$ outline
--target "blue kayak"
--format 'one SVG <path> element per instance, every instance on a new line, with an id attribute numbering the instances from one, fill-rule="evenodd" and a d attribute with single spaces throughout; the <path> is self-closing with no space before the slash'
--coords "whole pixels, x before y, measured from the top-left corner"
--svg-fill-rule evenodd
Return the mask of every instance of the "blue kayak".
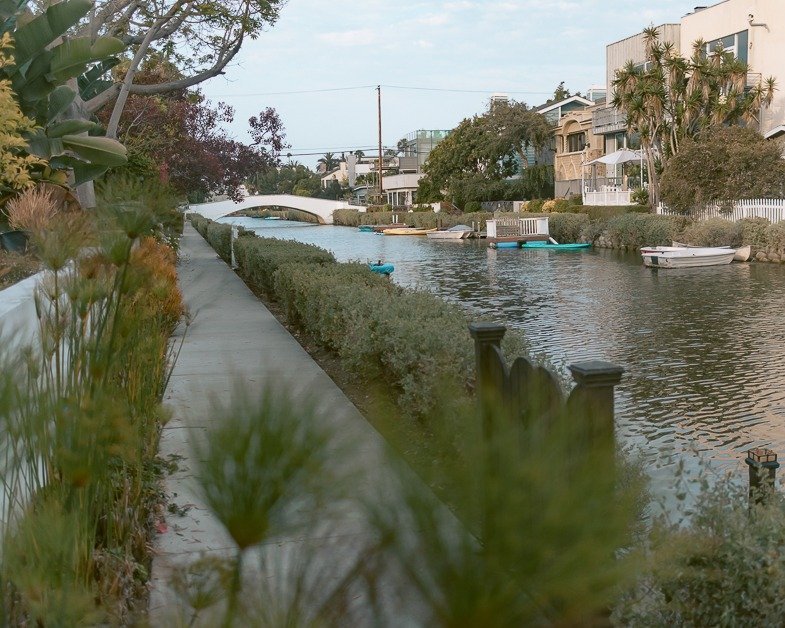
<path id="1" fill-rule="evenodd" d="M 371 271 L 379 274 L 388 275 L 394 272 L 394 265 L 389 263 L 377 264 L 369 263 L 368 265 Z"/>
<path id="2" fill-rule="evenodd" d="M 591 248 L 592 244 L 590 243 L 577 243 L 555 244 L 549 242 L 539 241 L 532 242 L 528 242 L 524 244 L 523 248 L 530 249 L 568 250 L 577 250 Z"/>

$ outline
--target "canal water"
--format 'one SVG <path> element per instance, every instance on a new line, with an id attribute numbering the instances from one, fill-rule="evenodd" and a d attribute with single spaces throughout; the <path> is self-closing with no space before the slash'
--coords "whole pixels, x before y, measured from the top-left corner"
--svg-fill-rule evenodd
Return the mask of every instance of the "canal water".
<path id="1" fill-rule="evenodd" d="M 667 482 L 675 460 L 684 459 L 689 467 L 698 458 L 706 458 L 714 468 L 737 468 L 749 447 L 766 445 L 785 455 L 785 269 L 777 264 L 747 264 L 692 269 L 662 270 L 644 268 L 639 255 L 605 250 L 570 252 L 490 249 L 484 241 L 432 241 L 422 237 L 392 237 L 360 232 L 352 228 L 246 218 L 231 218 L 223 220 L 251 228 L 261 235 L 316 244 L 333 252 L 338 260 L 383 261 L 395 264 L 394 281 L 400 285 L 423 288 L 462 305 L 472 315 L 485 315 L 525 332 L 534 353 L 544 354 L 558 368 L 586 359 L 602 359 L 624 366 L 626 373 L 617 395 L 617 433 L 622 443 L 638 448 L 653 479 Z"/>

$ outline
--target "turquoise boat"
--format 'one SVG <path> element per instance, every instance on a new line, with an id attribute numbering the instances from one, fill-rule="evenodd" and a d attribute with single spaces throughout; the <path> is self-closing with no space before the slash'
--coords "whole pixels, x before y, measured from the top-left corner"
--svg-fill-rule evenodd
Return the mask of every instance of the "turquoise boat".
<path id="1" fill-rule="evenodd" d="M 381 263 L 377 264 L 369 263 L 368 265 L 371 271 L 379 274 L 386 275 L 390 275 L 394 270 L 394 265 L 389 263 Z"/>
<path id="2" fill-rule="evenodd" d="M 538 249 L 561 250 L 579 250 L 593 247 L 591 243 L 577 243 L 555 244 L 550 242 L 538 241 L 526 242 L 523 247 L 526 249 Z"/>
<path id="3" fill-rule="evenodd" d="M 374 226 L 372 225 L 361 225 L 358 227 L 358 231 L 363 232 L 373 232 L 374 230 Z"/>

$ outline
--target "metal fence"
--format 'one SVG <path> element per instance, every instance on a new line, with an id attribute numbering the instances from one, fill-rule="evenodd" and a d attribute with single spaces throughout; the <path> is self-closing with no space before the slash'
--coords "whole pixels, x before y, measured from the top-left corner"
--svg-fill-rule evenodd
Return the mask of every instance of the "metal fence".
<path id="1" fill-rule="evenodd" d="M 746 218 L 765 218 L 772 223 L 785 222 L 785 198 L 777 199 L 746 199 L 732 202 L 708 205 L 700 210 L 692 211 L 691 216 L 699 220 L 705 220 L 711 218 L 721 218 L 736 221 Z M 661 203 L 657 209 L 658 214 L 675 214 L 669 210 Z"/>

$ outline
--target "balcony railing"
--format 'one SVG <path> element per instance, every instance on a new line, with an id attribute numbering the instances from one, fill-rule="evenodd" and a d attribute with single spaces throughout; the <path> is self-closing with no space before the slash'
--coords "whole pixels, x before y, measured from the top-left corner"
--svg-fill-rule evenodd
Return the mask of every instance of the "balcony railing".
<path id="1" fill-rule="evenodd" d="M 592 117 L 592 130 L 595 135 L 606 134 L 608 133 L 622 131 L 626 129 L 626 117 L 624 113 L 611 106 L 607 106 L 594 111 Z"/>

